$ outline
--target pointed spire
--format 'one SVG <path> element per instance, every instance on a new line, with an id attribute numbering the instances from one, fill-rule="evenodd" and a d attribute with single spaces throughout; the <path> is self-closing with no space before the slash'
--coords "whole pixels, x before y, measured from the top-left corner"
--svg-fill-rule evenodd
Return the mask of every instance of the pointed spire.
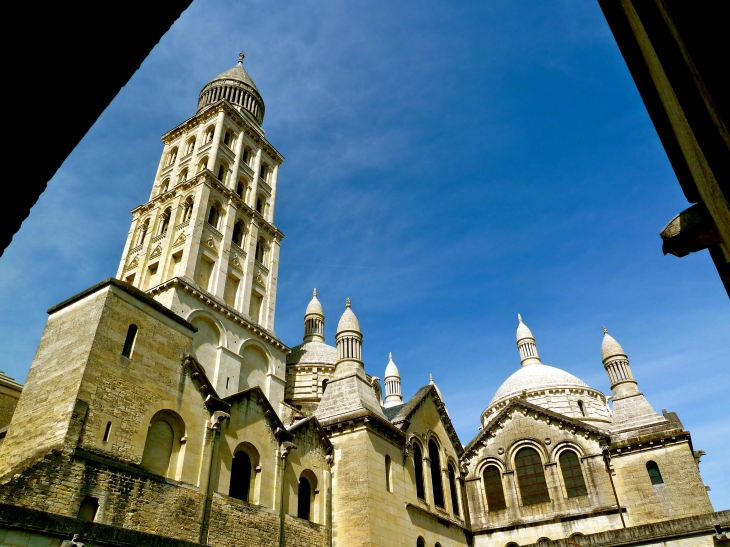
<path id="1" fill-rule="evenodd" d="M 321 304 L 317 298 L 317 291 L 315 287 L 313 291 L 313 297 L 306 309 L 304 319 L 305 326 L 304 343 L 315 341 L 320 342 L 324 342 L 324 312 Z"/>
<path id="2" fill-rule="evenodd" d="M 384 406 L 386 408 L 403 404 L 403 401 L 401 391 L 401 378 L 397 367 L 393 360 L 392 351 L 389 355 L 389 361 L 386 367 L 384 376 L 385 394 L 386 394 Z"/>
<path id="3" fill-rule="evenodd" d="M 531 331 L 523 322 L 521 314 L 518 313 L 518 322 L 519 322 L 516 334 L 516 339 L 522 366 L 542 364 L 538 354 L 534 337 Z"/>

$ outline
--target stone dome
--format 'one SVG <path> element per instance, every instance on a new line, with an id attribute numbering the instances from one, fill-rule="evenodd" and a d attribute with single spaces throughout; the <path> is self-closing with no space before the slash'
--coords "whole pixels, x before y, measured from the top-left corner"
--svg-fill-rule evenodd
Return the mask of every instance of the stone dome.
<path id="1" fill-rule="evenodd" d="M 537 389 L 554 388 L 590 388 L 587 384 L 573 375 L 555 367 L 541 364 L 521 368 L 511 375 L 500 387 L 490 402 L 490 406 L 504 399 L 519 395 L 524 391 L 532 391 Z"/>
<path id="2" fill-rule="evenodd" d="M 317 297 L 317 292 L 316 287 L 313 292 L 313 297 L 307 307 L 305 312 L 305 316 L 312 314 L 316 314 L 319 315 L 324 316 L 323 308 L 320 302 Z"/>
<path id="3" fill-rule="evenodd" d="M 265 111 L 265 106 L 262 98 L 255 84 L 243 67 L 243 59 L 245 55 L 241 52 L 237 65 L 216 77 L 203 88 L 200 94 L 198 104 L 198 111 L 209 105 L 225 99 L 237 108 L 240 112 L 251 116 L 258 125 L 262 124 Z"/>
<path id="4" fill-rule="evenodd" d="M 399 371 L 392 358 L 392 353 L 389 353 L 389 361 L 387 365 L 385 370 L 385 374 L 384 378 L 386 379 L 390 377 L 400 377 Z"/>
<path id="5" fill-rule="evenodd" d="M 292 348 L 290 353 L 287 357 L 287 364 L 294 364 L 301 365 L 305 364 L 320 365 L 335 365 L 337 361 L 337 348 L 318 341 L 311 341 Z"/>
<path id="6" fill-rule="evenodd" d="M 353 331 L 361 334 L 360 324 L 357 318 L 351 308 L 351 304 L 349 298 L 348 298 L 346 302 L 346 309 L 339 321 L 337 329 L 337 334 L 347 331 Z"/>
<path id="7" fill-rule="evenodd" d="M 601 347 L 602 357 L 603 360 L 619 355 L 626 356 L 625 352 L 619 343 L 610 335 L 609 335 L 607 330 L 604 326 L 604 336 Z"/>

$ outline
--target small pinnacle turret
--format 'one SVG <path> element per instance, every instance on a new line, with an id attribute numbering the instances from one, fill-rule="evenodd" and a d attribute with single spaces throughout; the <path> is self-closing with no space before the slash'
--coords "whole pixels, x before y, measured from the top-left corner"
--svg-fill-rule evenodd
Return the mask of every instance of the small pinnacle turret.
<path id="1" fill-rule="evenodd" d="M 385 370 L 384 380 L 386 397 L 385 398 L 384 407 L 387 408 L 394 406 L 402 405 L 403 401 L 401 391 L 401 379 L 399 371 L 393 360 L 392 353 L 389 353 L 389 361 Z"/>
<path id="2" fill-rule="evenodd" d="M 634 379 L 631 370 L 628 358 L 620 344 L 609 334 L 605 326 L 603 328 L 604 335 L 601 348 L 603 364 L 608 374 L 611 384 L 611 388 L 615 397 L 623 397 L 634 394 L 639 392 L 637 383 Z"/>
<path id="3" fill-rule="evenodd" d="M 313 297 L 306 309 L 304 318 L 305 328 L 305 333 L 303 341 L 306 343 L 312 341 L 325 342 L 324 331 L 324 322 L 325 318 L 323 309 L 317 297 L 316 287 L 313 291 Z"/>
<path id="4" fill-rule="evenodd" d="M 355 372 L 364 374 L 364 366 L 362 360 L 362 343 L 363 337 L 360 328 L 360 324 L 351 307 L 351 302 L 349 298 L 346 301 L 346 308 L 338 324 L 336 336 L 336 342 L 338 353 L 338 359 L 335 376 L 340 376 Z"/>
<path id="5" fill-rule="evenodd" d="M 520 314 L 518 314 L 518 319 L 519 323 L 516 335 L 516 341 L 520 356 L 522 367 L 529 365 L 542 364 L 537 351 L 535 339 L 530 330 L 523 322 Z"/>

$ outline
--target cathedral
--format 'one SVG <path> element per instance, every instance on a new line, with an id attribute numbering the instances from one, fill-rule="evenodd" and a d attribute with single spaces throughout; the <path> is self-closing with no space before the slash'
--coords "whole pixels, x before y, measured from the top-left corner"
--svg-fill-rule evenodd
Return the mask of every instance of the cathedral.
<path id="1" fill-rule="evenodd" d="M 363 332 L 351 301 L 343 302 L 334 340 L 324 338 L 325 311 L 315 293 L 304 311 L 302 343 L 291 347 L 277 337 L 274 329 L 280 248 L 284 235 L 274 224 L 279 168 L 284 158 L 264 135 L 264 100 L 243 65 L 243 53 L 238 63 L 202 88 L 195 114 L 162 136 L 164 148 L 148 202 L 135 208 L 117 274 L 52 307 L 25 386 L 0 373 L 0 546 L 77 546 L 458 547 L 673 545 L 687 547 L 727 545 L 730 511 L 714 512 L 698 468 L 703 451 L 694 450 L 690 433 L 674 412 L 657 412 L 640 390 L 626 352 L 605 328 L 600 352 L 612 393 L 609 397 L 568 372 L 542 363 L 534 335 L 518 315 L 514 373 L 503 382 L 479 417 L 479 434 L 464 445 L 457 435 L 439 389 L 432 380 L 404 401 L 397 362 L 363 363 Z"/>

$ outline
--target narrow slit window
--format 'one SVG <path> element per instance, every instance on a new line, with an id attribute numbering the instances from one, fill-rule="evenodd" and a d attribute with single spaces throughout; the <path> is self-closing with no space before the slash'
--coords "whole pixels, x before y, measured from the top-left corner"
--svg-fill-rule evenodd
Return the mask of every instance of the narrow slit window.
<path id="1" fill-rule="evenodd" d="M 646 462 L 647 471 L 649 475 L 652 485 L 665 484 L 663 479 L 657 463 L 653 461 Z"/>
<path id="2" fill-rule="evenodd" d="M 133 351 L 137 333 L 138 332 L 138 328 L 135 324 L 131 324 L 128 329 L 127 335 L 125 341 L 122 353 L 123 357 L 131 358 L 132 351 Z"/>
<path id="3" fill-rule="evenodd" d="M 104 434 L 103 438 L 103 442 L 105 443 L 109 442 L 109 440 L 112 428 L 112 422 L 108 421 L 106 425 Z"/>

